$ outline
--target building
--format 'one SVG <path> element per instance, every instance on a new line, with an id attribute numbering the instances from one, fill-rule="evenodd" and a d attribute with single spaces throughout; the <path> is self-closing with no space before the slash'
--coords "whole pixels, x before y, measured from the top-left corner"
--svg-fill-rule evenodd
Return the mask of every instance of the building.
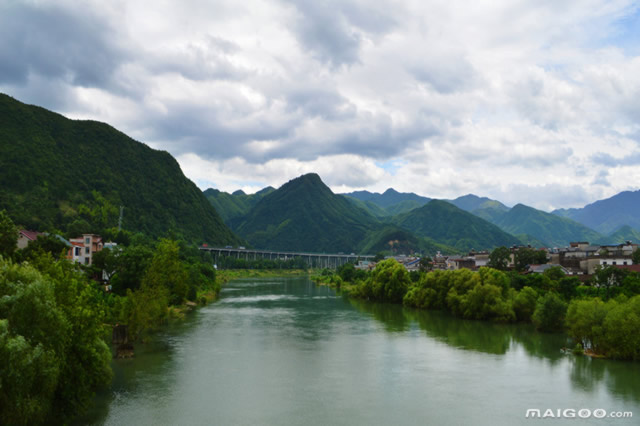
<path id="1" fill-rule="evenodd" d="M 26 248 L 29 243 L 36 240 L 40 236 L 44 234 L 36 231 L 20 230 L 18 235 L 17 244 L 17 249 L 22 249 Z"/>
<path id="2" fill-rule="evenodd" d="M 92 265 L 92 258 L 93 254 L 103 249 L 103 244 L 102 239 L 100 236 L 93 234 L 83 234 L 83 237 L 74 238 L 70 239 L 71 247 L 68 253 L 67 258 L 79 263 L 86 265 Z"/>

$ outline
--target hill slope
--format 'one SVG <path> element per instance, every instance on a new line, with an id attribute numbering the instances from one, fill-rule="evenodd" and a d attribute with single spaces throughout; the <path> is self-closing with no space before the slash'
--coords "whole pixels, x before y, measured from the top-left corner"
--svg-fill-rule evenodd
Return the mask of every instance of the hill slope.
<path id="1" fill-rule="evenodd" d="M 514 235 L 523 234 L 527 234 L 536 238 L 547 246 L 563 247 L 568 245 L 570 241 L 587 241 L 594 242 L 599 240 L 602 236 L 593 230 L 579 223 L 567 218 L 563 218 L 553 214 L 544 212 L 522 204 L 518 204 L 502 216 L 497 219 L 494 223 L 502 229 Z"/>
<path id="2" fill-rule="evenodd" d="M 280 250 L 322 252 L 332 253 L 343 252 L 355 252 L 364 240 L 368 231 L 378 226 L 378 220 L 342 196 L 334 194 L 321 180 L 317 174 L 307 174 L 290 181 L 258 202 L 238 225 L 235 230 L 257 248 Z"/>
<path id="3" fill-rule="evenodd" d="M 267 187 L 253 194 L 246 194 L 241 191 L 237 191 L 231 194 L 211 188 L 204 191 L 204 194 L 207 199 L 220 215 L 228 226 L 232 220 L 246 215 L 253 206 L 265 196 L 276 190 L 272 187 Z"/>
<path id="4" fill-rule="evenodd" d="M 36 230 L 62 230 L 71 235 L 83 232 L 97 232 L 117 226 L 120 206 L 124 206 L 123 229 L 135 232 L 142 232 L 154 237 L 164 235 L 171 229 L 190 241 L 217 244 L 235 243 L 239 240 L 230 230 L 194 183 L 185 177 L 175 159 L 168 153 L 151 149 L 106 124 L 93 121 L 74 121 L 40 107 L 26 105 L 4 94 L 0 94 L 0 209 L 5 209 L 17 224 Z"/>
<path id="5" fill-rule="evenodd" d="M 379 212 L 371 208 L 371 204 L 376 205 L 386 212 L 386 216 L 392 216 L 409 211 L 415 208 L 420 207 L 430 201 L 430 198 L 420 196 L 414 193 L 401 193 L 389 187 L 383 194 L 366 191 L 357 191 L 341 195 L 357 199 L 364 202 L 371 213 L 378 217 L 382 217 Z"/>
<path id="6" fill-rule="evenodd" d="M 452 200 L 446 200 L 458 207 L 490 222 L 493 223 L 500 217 L 508 212 L 509 208 L 500 202 L 486 197 L 479 197 L 473 194 L 469 194 Z"/>
<path id="7" fill-rule="evenodd" d="M 414 233 L 418 236 L 430 238 L 439 243 L 449 245 L 459 250 L 482 249 L 489 249 L 499 246 L 519 245 L 519 240 L 496 226 L 459 208 L 448 202 L 439 200 L 432 200 L 424 206 L 393 218 L 395 224 Z"/>
<path id="8" fill-rule="evenodd" d="M 636 191 L 625 191 L 607 199 L 597 201 L 582 208 L 578 209 L 561 209 L 553 211 L 552 213 L 560 216 L 570 218 L 603 234 L 607 235 L 613 233 L 622 226 L 627 225 L 636 229 L 640 229 L 640 216 L 638 213 L 640 210 L 640 190 Z"/>

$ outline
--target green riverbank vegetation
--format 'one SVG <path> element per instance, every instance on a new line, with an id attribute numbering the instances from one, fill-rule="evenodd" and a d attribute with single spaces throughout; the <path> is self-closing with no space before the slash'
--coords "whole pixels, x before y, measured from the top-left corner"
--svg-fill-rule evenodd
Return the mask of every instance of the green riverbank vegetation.
<path id="1" fill-rule="evenodd" d="M 582 284 L 578 278 L 564 275 L 559 268 L 551 268 L 543 274 L 521 274 L 517 272 L 506 272 L 483 266 L 476 272 L 465 269 L 455 270 L 414 271 L 410 273 L 399 263 L 391 258 L 378 263 L 375 269 L 369 272 L 356 270 L 351 264 L 344 265 L 334 273 L 327 271 L 311 277 L 317 282 L 341 289 L 348 297 L 373 301 L 401 304 L 405 306 L 421 309 L 447 311 L 459 318 L 509 323 L 523 322 L 533 323 L 538 330 L 548 332 L 566 332 L 587 354 L 625 360 L 640 360 L 640 274 L 608 268 L 599 270 L 590 285 Z"/>
<path id="2" fill-rule="evenodd" d="M 94 254 L 93 263 L 89 267 L 64 259 L 66 247 L 49 238 L 39 239 L 23 250 L 16 250 L 17 229 L 4 211 L 0 211 L 0 366 L 0 424 L 64 424 L 85 410 L 92 400 L 95 390 L 110 383 L 112 352 L 110 348 L 114 325 L 126 325 L 123 340 L 128 344 L 145 339 L 150 331 L 160 327 L 173 317 L 180 317 L 195 306 L 215 299 L 220 289 L 210 255 L 176 238 L 153 240 L 141 234 L 132 235 L 122 231 L 117 237 L 118 246 L 112 249 L 106 248 Z M 100 281 L 104 272 L 109 280 L 111 291 Z"/>

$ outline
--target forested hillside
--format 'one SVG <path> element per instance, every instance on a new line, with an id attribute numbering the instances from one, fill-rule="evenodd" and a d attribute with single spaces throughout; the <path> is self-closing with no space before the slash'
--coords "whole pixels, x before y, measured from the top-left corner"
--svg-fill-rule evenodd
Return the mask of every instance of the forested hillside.
<path id="1" fill-rule="evenodd" d="M 134 232 L 141 232 L 157 238 L 171 232 L 193 242 L 207 242 L 211 244 L 226 244 L 240 241 L 227 227 L 196 185 L 185 177 L 175 159 L 168 153 L 151 149 L 106 124 L 93 121 L 74 121 L 39 107 L 24 104 L 4 94 L 0 94 L 0 209 L 6 209 L 16 224 L 39 231 L 58 230 L 73 236 L 83 232 L 100 232 L 118 226 L 119 206 L 124 206 L 123 229 Z"/>

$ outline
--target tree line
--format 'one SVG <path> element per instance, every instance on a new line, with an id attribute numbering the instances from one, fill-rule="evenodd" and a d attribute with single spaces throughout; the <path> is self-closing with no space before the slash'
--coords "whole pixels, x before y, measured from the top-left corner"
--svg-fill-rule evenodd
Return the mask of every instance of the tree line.
<path id="1" fill-rule="evenodd" d="M 520 322 L 531 323 L 540 331 L 551 332 L 566 332 L 575 342 L 580 350 L 584 349 L 590 353 L 618 359 L 640 360 L 640 274 L 621 270 L 610 267 L 599 270 L 591 285 L 584 285 L 578 278 L 564 275 L 559 267 L 550 268 L 542 274 L 522 274 L 516 271 L 507 272 L 484 266 L 477 271 L 465 269 L 408 272 L 404 266 L 393 259 L 388 259 L 378 263 L 372 272 L 358 271 L 351 265 L 340 268 L 335 275 L 328 274 L 315 278 L 343 288 L 351 298 L 401 304 L 412 308 L 447 311 L 459 318 L 510 323 Z"/>
<path id="2" fill-rule="evenodd" d="M 92 400 L 95 390 L 110 383 L 112 374 L 110 366 L 112 355 L 110 348 L 112 325 L 126 323 L 130 342 L 143 338 L 147 332 L 166 322 L 171 310 L 188 302 L 203 303 L 216 296 L 220 288 L 211 257 L 176 237 L 153 240 L 141 234 L 131 234 L 125 231 L 115 236 L 119 245 L 113 249 L 105 249 L 94 254 L 92 266 L 81 265 L 65 259 L 66 246 L 53 236 L 42 236 L 22 250 L 16 250 L 17 229 L 5 211 L 0 211 L 0 366 L 0 424 L 54 424 L 65 423 L 86 409 Z M 101 281 L 103 270 L 107 275 L 113 291 L 107 292 Z"/>

